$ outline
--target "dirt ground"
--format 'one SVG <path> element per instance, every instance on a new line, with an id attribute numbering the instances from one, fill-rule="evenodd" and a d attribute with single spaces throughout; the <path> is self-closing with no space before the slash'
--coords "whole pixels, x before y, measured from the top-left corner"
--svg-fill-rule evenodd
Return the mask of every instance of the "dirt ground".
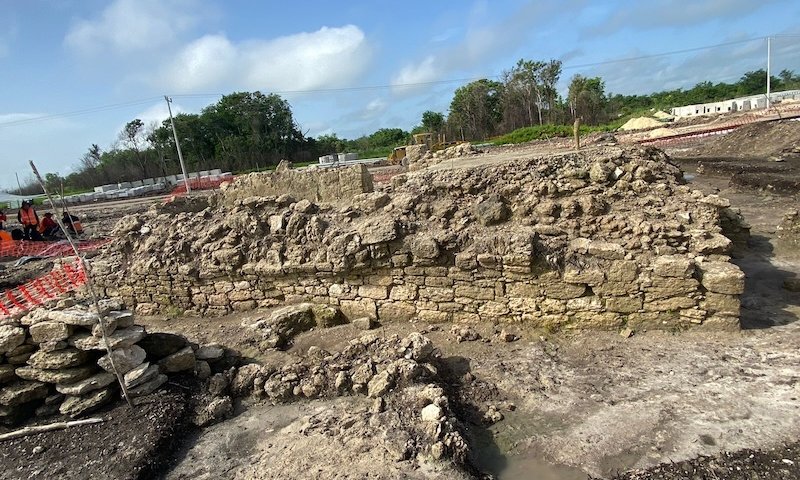
<path id="1" fill-rule="evenodd" d="M 722 147 L 699 150 L 673 150 L 693 187 L 729 198 L 733 206 L 740 209 L 753 230 L 749 247 L 734 258 L 747 275 L 742 314 L 743 331 L 732 333 L 636 331 L 629 339 L 614 332 L 569 332 L 551 335 L 516 325 L 506 326 L 521 338 L 510 344 L 497 339 L 495 324 L 473 325 L 481 340 L 459 343 L 447 324 L 389 323 L 372 332 L 384 336 L 420 331 L 430 338 L 451 366 L 484 382 L 480 400 L 495 405 L 505 418 L 492 426 L 467 421 L 476 468 L 498 478 L 583 479 L 588 477 L 629 479 L 682 478 L 799 478 L 800 452 L 800 294 L 784 289 L 783 280 L 800 276 L 800 252 L 785 249 L 775 241 L 776 228 L 786 210 L 799 207 L 796 193 L 731 182 L 740 168 L 787 165 L 792 176 L 799 160 L 789 150 L 783 163 L 764 157 L 789 146 L 782 144 L 741 157 Z M 180 391 L 172 390 L 162 401 L 130 417 L 122 407 L 106 412 L 113 419 L 100 425 L 4 443 L 0 457 L 3 468 L 0 478 L 52 478 L 67 473 L 76 478 L 125 478 L 213 479 L 218 478 L 465 478 L 465 473 L 434 462 L 415 466 L 395 459 L 379 446 L 346 435 L 328 434 L 309 427 L 332 418 L 342 419 L 370 408 L 370 401 L 363 397 L 316 400 L 278 406 L 255 403 L 240 406 L 237 417 L 200 431 L 180 430 L 180 402 L 168 403 Z M 365 333 L 350 325 L 302 333 L 287 352 L 261 352 L 242 324 L 269 312 L 249 312 L 216 319 L 151 317 L 138 319 L 152 331 L 179 332 L 198 342 L 221 342 L 255 361 L 278 364 L 304 354 L 313 346 L 333 351 Z M 503 162 L 526 156 L 569 150 L 569 141 L 562 140 L 522 146 L 494 148 L 487 153 L 439 163 L 437 170 Z M 146 206 L 125 204 L 123 210 L 98 208 L 97 221 L 110 223 L 122 213 Z M 110 462 L 92 463 L 91 458 L 115 459 L 124 452 L 118 467 Z M 46 448 L 39 456 L 30 453 L 37 445 Z M 773 138 L 770 130 L 753 139 Z M 170 453 L 166 461 L 153 452 Z M 113 446 L 80 448 L 105 443 Z"/>

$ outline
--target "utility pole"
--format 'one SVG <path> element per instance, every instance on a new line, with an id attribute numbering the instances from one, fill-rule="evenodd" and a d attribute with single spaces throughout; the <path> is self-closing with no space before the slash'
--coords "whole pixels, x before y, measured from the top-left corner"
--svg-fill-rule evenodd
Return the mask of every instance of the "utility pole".
<path id="1" fill-rule="evenodd" d="M 180 164 L 182 171 L 186 188 L 187 193 L 191 193 L 191 189 L 189 180 L 181 150 L 175 125 L 171 110 L 171 98 L 165 95 L 164 97 L 167 103 L 171 124 L 175 141 Z"/>
<path id="2" fill-rule="evenodd" d="M 770 103 L 771 76 L 770 72 L 771 62 L 771 37 L 767 37 L 767 74 L 766 72 L 767 77 L 766 82 L 766 96 L 767 94 L 766 102 L 766 106 L 768 112 L 770 107 L 771 101 Z"/>

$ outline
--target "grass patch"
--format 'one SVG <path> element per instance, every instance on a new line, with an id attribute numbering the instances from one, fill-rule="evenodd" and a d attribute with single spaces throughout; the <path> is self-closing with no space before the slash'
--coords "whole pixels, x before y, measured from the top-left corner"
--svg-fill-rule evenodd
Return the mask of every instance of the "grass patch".
<path id="1" fill-rule="evenodd" d="M 547 124 L 521 128 L 504 135 L 491 139 L 490 143 L 497 145 L 512 144 L 516 144 L 539 140 L 554 138 L 564 138 L 573 136 L 573 125 L 559 125 Z M 617 129 L 625 122 L 621 119 L 611 123 L 594 126 L 584 125 L 580 127 L 581 136 L 595 132 L 609 132 Z"/>

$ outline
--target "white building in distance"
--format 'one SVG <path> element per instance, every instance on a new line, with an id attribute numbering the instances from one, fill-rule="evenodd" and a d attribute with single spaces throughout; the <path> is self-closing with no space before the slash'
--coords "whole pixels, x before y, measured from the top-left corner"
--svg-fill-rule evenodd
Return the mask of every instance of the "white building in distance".
<path id="1" fill-rule="evenodd" d="M 700 104 L 675 107 L 670 110 L 671 114 L 677 117 L 688 117 L 700 115 L 726 113 L 742 111 L 747 111 L 766 108 L 766 94 L 759 94 L 721 101 Z M 780 92 L 774 92 L 770 94 L 770 100 L 772 104 L 787 100 L 800 100 L 800 90 L 791 90 Z"/>

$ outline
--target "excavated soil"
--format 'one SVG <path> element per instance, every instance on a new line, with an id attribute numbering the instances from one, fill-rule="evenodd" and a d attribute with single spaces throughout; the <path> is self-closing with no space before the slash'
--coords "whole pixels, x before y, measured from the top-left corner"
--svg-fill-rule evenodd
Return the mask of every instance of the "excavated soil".
<path id="1" fill-rule="evenodd" d="M 189 428 L 189 382 L 183 385 L 168 384 L 166 389 L 137 399 L 133 410 L 120 401 L 115 406 L 106 408 L 91 416 L 106 418 L 103 423 L 75 427 L 63 430 L 32 435 L 0 443 L 0 479 L 15 480 L 66 478 L 79 479 L 150 479 L 161 470 L 168 455 L 181 443 Z M 59 420 L 71 420 L 67 417 L 62 419 L 46 418 L 47 423 Z"/>

